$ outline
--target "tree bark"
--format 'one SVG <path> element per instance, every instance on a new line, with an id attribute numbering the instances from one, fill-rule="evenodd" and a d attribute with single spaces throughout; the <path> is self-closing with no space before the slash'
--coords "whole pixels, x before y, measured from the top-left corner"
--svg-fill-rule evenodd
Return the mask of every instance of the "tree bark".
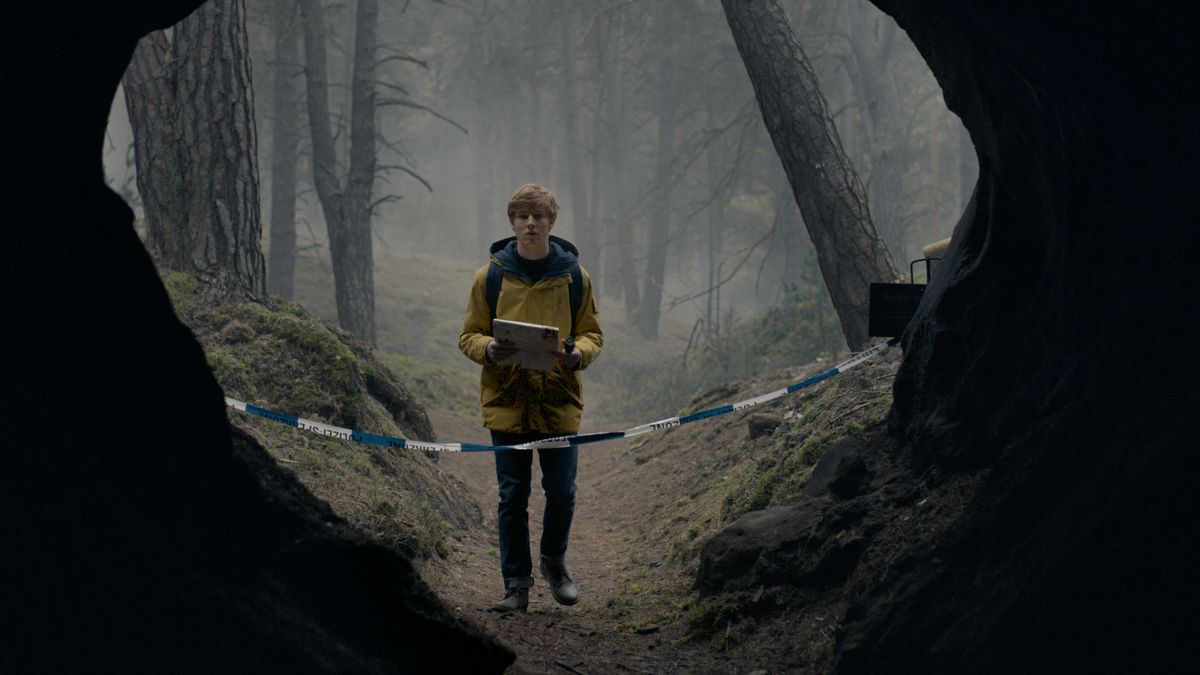
<path id="1" fill-rule="evenodd" d="M 662 30 L 662 56 L 659 62 L 655 108 L 657 123 L 656 155 L 659 171 L 659 194 L 652 212 L 652 219 L 647 247 L 647 261 L 641 298 L 637 307 L 636 324 L 641 335 L 648 339 L 657 339 L 671 216 L 671 187 L 670 166 L 674 151 L 676 100 L 673 90 L 672 63 L 670 56 L 673 44 L 671 30 Z M 671 10 L 667 5 L 663 12 L 669 17 Z"/>
<path id="2" fill-rule="evenodd" d="M 610 295 L 624 297 L 626 316 L 632 316 L 639 300 L 637 277 L 634 272 L 629 243 L 633 238 L 632 222 L 627 213 L 630 201 L 626 193 L 626 149 L 629 145 L 624 80 L 625 50 L 625 15 L 623 7 L 617 6 L 611 10 L 608 20 L 609 35 L 602 48 L 604 63 L 602 69 L 602 101 L 604 140 L 599 149 L 604 159 L 597 168 L 611 177 L 605 183 L 610 198 L 597 205 L 596 211 L 604 220 L 604 276 L 603 287 Z M 599 198 L 593 193 L 593 200 Z"/>
<path id="3" fill-rule="evenodd" d="M 307 104 L 312 139 L 314 181 L 328 228 L 339 325 L 368 344 L 375 345 L 373 257 L 371 232 L 372 194 L 376 166 L 375 147 L 375 70 L 377 0 L 360 0 L 357 4 L 351 95 L 351 116 L 349 168 L 344 186 L 337 177 L 336 154 L 329 118 L 326 54 L 322 11 L 320 0 L 300 0 L 304 26 Z"/>
<path id="4" fill-rule="evenodd" d="M 137 51 L 125 78 L 138 165 L 138 181 L 146 213 L 148 247 L 161 265 L 195 274 L 205 294 L 215 298 L 244 297 L 259 300 L 266 298 L 265 267 L 259 244 L 261 233 L 257 163 L 257 147 L 243 0 L 216 0 L 206 4 L 175 26 L 173 43 L 161 31 L 146 38 Z"/>
<path id="5" fill-rule="evenodd" d="M 275 66 L 272 93 L 272 157 L 271 176 L 270 243 L 267 270 L 267 289 L 270 294 L 291 300 L 293 296 L 296 247 L 296 188 L 299 140 L 298 88 L 294 79 L 299 58 L 299 45 L 295 19 L 296 7 L 294 0 L 276 0 L 274 7 Z"/>
<path id="6" fill-rule="evenodd" d="M 777 2 L 773 0 L 751 3 L 722 0 L 725 14 L 755 90 L 756 97 L 774 145 L 780 157 L 819 258 L 819 264 L 850 349 L 861 349 L 868 343 L 868 284 L 896 279 L 896 273 L 885 246 L 875 232 L 863 187 L 839 144 L 837 133 L 811 68 Z"/>
<path id="7" fill-rule="evenodd" d="M 505 204 L 499 203 L 495 188 L 492 162 L 494 137 L 492 130 L 492 119 L 495 112 L 491 95 L 490 78 L 490 35 L 488 31 L 488 0 L 473 0 L 471 4 L 470 73 L 474 89 L 473 99 L 475 108 L 475 117 L 472 132 L 471 146 L 475 164 L 475 181 L 476 225 L 478 233 L 476 250 L 485 253 L 489 244 L 499 238 L 505 231 L 500 225 L 498 216 Z"/>
<path id="8" fill-rule="evenodd" d="M 720 275 L 723 227 L 723 190 L 719 187 L 721 167 L 724 166 L 717 141 L 710 141 L 705 150 L 705 162 L 706 178 L 711 201 L 705 209 L 707 225 L 706 229 L 707 283 L 708 290 L 706 298 L 705 313 L 706 330 L 711 339 L 715 339 L 720 334 L 720 288 L 721 284 Z M 705 108 L 706 125 L 711 129 L 715 127 L 711 105 Z"/>
<path id="9" fill-rule="evenodd" d="M 178 103 L 171 45 L 164 31 L 156 31 L 146 35 L 139 41 L 122 80 L 134 143 L 137 189 L 143 203 L 143 211 L 146 224 L 146 245 L 156 262 L 162 265 L 179 266 L 190 259 L 188 227 L 185 204 L 188 194 L 178 134 Z"/>
<path id="10" fill-rule="evenodd" d="M 565 136 L 567 168 L 571 207 L 576 244 L 582 255 L 597 255 L 599 239 L 593 226 L 588 220 L 588 200 L 583 163 L 583 151 L 580 138 L 579 109 L 580 105 L 576 69 L 575 2 L 569 0 L 562 4 L 561 29 L 561 65 L 563 76 L 563 102 L 565 113 Z M 601 268 L 593 268 L 596 274 L 600 272 Z"/>

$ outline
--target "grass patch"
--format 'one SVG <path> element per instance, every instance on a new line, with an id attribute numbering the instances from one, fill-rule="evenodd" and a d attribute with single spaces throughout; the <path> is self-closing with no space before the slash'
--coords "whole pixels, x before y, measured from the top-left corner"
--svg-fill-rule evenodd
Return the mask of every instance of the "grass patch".
<path id="1" fill-rule="evenodd" d="M 707 641 L 710 648 L 718 651 L 724 648 L 733 626 L 744 619 L 743 608 L 738 602 L 719 596 L 702 600 L 684 613 L 684 619 L 687 629 L 686 638 L 695 641 Z"/>

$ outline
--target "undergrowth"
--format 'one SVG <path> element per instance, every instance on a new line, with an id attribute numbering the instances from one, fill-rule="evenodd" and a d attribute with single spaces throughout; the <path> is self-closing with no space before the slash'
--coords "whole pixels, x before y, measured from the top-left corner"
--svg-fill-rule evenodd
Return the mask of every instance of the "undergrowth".
<path id="1" fill-rule="evenodd" d="M 842 438 L 863 433 L 866 427 L 883 421 L 891 405 L 890 384 L 896 361 L 865 365 L 843 379 L 835 379 L 804 395 L 795 395 L 741 414 L 743 424 L 726 424 L 703 442 L 693 434 L 681 435 L 674 443 L 706 442 L 713 450 L 707 459 L 712 478 L 700 480 L 692 491 L 671 503 L 660 519 L 657 535 L 670 542 L 669 559 L 686 570 L 694 570 L 703 543 L 716 531 L 746 514 L 799 499 L 813 469 L 831 445 Z M 753 440 L 746 435 L 744 419 L 756 413 L 778 417 L 779 424 L 771 434 Z M 708 407 L 711 401 L 693 402 L 695 407 Z M 734 396 L 748 392 L 733 391 Z"/>
<path id="2" fill-rule="evenodd" d="M 625 415 L 635 416 L 652 402 L 659 407 L 684 413 L 697 410 L 687 402 L 697 400 L 713 400 L 712 392 L 719 392 L 724 384 L 794 367 L 840 352 L 846 345 L 831 304 L 824 294 L 813 297 L 790 288 L 778 304 L 748 320 L 738 323 L 731 312 L 723 318 L 721 329 L 707 334 L 697 331 L 684 353 L 676 362 L 659 364 L 657 368 L 629 368 L 620 373 L 616 384 L 632 394 L 623 401 Z"/>

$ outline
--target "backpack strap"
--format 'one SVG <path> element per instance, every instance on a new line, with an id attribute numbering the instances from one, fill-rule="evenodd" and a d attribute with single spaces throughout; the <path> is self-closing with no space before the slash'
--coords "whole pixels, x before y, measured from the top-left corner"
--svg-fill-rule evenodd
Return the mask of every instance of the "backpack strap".
<path id="1" fill-rule="evenodd" d="M 486 299 L 489 310 L 489 326 L 497 315 L 497 310 L 498 300 L 503 279 L 503 271 L 499 265 L 492 261 L 489 265 L 486 279 L 485 292 Z"/>
<path id="2" fill-rule="evenodd" d="M 493 261 L 489 263 L 485 286 L 485 295 L 489 311 L 489 322 L 496 318 L 499 295 L 503 280 L 503 271 L 500 266 Z M 582 275 L 580 266 L 576 260 L 569 269 L 570 281 L 568 288 L 572 322 L 572 337 L 575 322 L 578 318 L 582 303 Z"/>
<path id="3" fill-rule="evenodd" d="M 572 321 L 571 337 L 574 337 L 574 325 L 578 318 L 582 302 L 582 275 L 578 261 L 571 264 L 570 272 L 569 297 Z"/>

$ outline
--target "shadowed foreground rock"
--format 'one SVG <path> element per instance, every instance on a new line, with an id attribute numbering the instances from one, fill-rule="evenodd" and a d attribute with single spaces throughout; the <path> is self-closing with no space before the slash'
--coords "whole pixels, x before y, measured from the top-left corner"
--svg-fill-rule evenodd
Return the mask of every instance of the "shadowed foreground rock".
<path id="1" fill-rule="evenodd" d="M 942 85 L 948 106 L 962 117 L 980 155 L 981 175 L 975 193 L 904 341 L 905 357 L 896 382 L 891 428 L 906 450 L 911 474 L 946 478 L 979 475 L 979 487 L 957 526 L 935 540 L 913 542 L 908 554 L 850 610 L 837 666 L 841 672 L 1008 672 L 1165 670 L 1198 666 L 1188 633 L 1195 607 L 1200 520 L 1189 516 L 1196 504 L 1195 420 L 1200 419 L 1197 351 L 1178 349 L 1194 334 L 1200 317 L 1196 174 L 1197 128 L 1176 97 L 1195 82 L 1194 36 L 1200 24 L 1196 4 L 1182 1 L 1141 5 L 874 0 L 908 32 Z"/>
<path id="2" fill-rule="evenodd" d="M 456 668 L 474 672 L 501 672 L 512 660 L 511 653 L 450 617 L 418 578 L 406 559 L 361 539 L 278 467 L 249 438 L 231 436 L 220 392 L 193 337 L 175 318 L 154 268 L 131 227 L 131 210 L 104 185 L 99 156 L 110 102 L 138 35 L 178 20 L 199 3 L 192 1 L 115 3 L 5 3 L 0 10 L 0 72 L 5 89 L 0 130 L 3 248 L 0 264 L 0 377 L 5 393 L 3 453 L 0 457 L 0 635 L 0 670 L 51 672 L 426 672 Z"/>
<path id="3" fill-rule="evenodd" d="M 815 467 L 800 501 L 746 514 L 710 539 L 702 547 L 695 586 L 701 593 L 742 592 L 785 585 L 819 591 L 845 583 L 874 536 L 894 517 L 890 506 L 910 501 L 915 489 L 911 481 L 898 480 L 878 456 L 881 449 L 849 436 L 832 445 Z M 871 478 L 877 473 L 889 474 L 881 484 L 871 486 Z"/>
<path id="4" fill-rule="evenodd" d="M 1181 104 L 1180 93 L 1195 88 L 1195 44 L 1200 7 L 1181 1 L 1154 4 L 962 2 L 955 0 L 874 0 L 908 32 L 943 87 L 946 102 L 964 121 L 979 154 L 981 173 L 974 195 L 906 336 L 889 425 L 890 439 L 875 438 L 870 456 L 834 453 L 815 468 L 806 500 L 744 517 L 704 546 L 697 587 L 744 594 L 757 585 L 786 584 L 806 603 L 798 610 L 835 615 L 840 627 L 829 670 L 847 673 L 956 672 L 1196 672 L 1200 666 L 1191 625 L 1200 594 L 1200 519 L 1194 518 L 1200 474 L 1194 427 L 1200 416 L 1200 353 L 1187 346 L 1200 323 L 1200 236 L 1196 162 L 1200 154 L 1194 104 Z M 822 564 L 847 561 L 842 586 L 815 572 Z M 837 558 L 838 542 L 848 536 L 864 542 L 860 557 Z"/>

